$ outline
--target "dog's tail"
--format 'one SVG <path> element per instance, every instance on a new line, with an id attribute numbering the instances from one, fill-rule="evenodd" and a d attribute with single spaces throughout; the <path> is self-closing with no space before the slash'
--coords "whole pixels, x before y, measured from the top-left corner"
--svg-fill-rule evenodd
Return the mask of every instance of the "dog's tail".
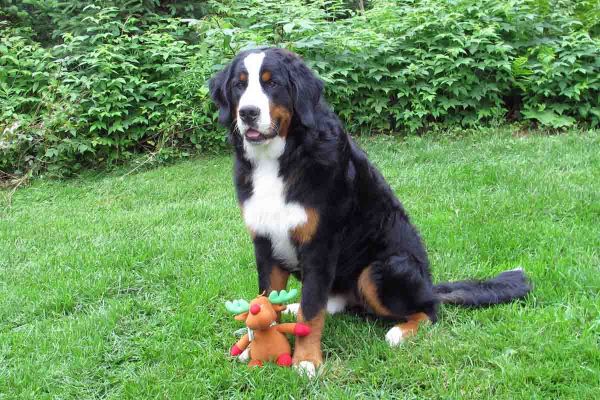
<path id="1" fill-rule="evenodd" d="M 474 307 L 485 306 L 507 302 L 524 297 L 530 292 L 531 288 L 527 278 L 522 269 L 516 269 L 503 272 L 492 279 L 480 281 L 475 280 L 450 282 L 439 284 L 434 286 L 434 291 L 442 303 L 452 304 L 469 307 Z"/>

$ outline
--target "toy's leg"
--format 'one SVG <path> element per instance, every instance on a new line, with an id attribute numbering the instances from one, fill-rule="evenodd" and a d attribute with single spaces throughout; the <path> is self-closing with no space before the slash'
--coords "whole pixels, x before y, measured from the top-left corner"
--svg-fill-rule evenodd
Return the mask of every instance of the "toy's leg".
<path id="1" fill-rule="evenodd" d="M 279 356 L 276 361 L 277 365 L 282 366 L 288 367 L 292 365 L 292 358 L 290 354 L 286 353 L 280 355 Z"/>
<path id="2" fill-rule="evenodd" d="M 248 334 L 243 335 L 238 342 L 231 347 L 230 351 L 230 355 L 233 356 L 239 356 L 248 346 L 250 342 L 248 335 Z"/>
<path id="3" fill-rule="evenodd" d="M 262 367 L 263 365 L 262 361 L 258 360 L 253 360 L 248 363 L 248 367 Z"/>
<path id="4" fill-rule="evenodd" d="M 301 323 L 286 323 L 282 324 L 277 324 L 274 328 L 278 331 L 285 334 L 289 334 L 302 337 L 307 336 L 310 332 L 310 328 L 308 325 Z"/>

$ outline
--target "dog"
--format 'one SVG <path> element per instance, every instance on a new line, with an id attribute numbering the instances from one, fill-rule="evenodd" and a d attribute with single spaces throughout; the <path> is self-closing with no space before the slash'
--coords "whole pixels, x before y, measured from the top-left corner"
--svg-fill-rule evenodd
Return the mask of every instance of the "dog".
<path id="1" fill-rule="evenodd" d="M 386 334 L 386 341 L 394 347 L 416 332 L 420 324 L 426 321 L 436 323 L 439 303 L 449 303 L 464 306 L 483 306 L 506 302 L 526 296 L 531 288 L 522 270 L 507 271 L 488 281 L 462 281 L 433 285 L 426 249 L 417 230 L 412 224 L 403 206 L 383 177 L 345 130 L 341 122 L 323 98 L 324 85 L 298 55 L 281 48 L 261 48 L 241 52 L 209 81 L 210 96 L 219 108 L 219 122 L 229 128 L 229 139 L 235 152 L 234 183 L 244 222 L 252 238 L 258 274 L 258 293 L 285 289 L 290 273 L 302 281 L 301 300 L 296 310 L 298 320 L 310 325 L 311 334 L 296 340 L 293 363 L 308 375 L 313 375 L 322 362 L 321 337 L 326 314 L 340 312 L 352 307 L 396 323 Z"/>

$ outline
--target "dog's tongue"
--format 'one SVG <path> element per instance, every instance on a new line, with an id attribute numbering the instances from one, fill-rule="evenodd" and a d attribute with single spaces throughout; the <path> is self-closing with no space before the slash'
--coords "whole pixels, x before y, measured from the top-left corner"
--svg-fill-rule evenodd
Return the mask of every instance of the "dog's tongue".
<path id="1" fill-rule="evenodd" d="M 252 129 L 248 129 L 246 132 L 246 136 L 251 139 L 255 139 L 259 138 L 261 134 L 256 130 Z"/>

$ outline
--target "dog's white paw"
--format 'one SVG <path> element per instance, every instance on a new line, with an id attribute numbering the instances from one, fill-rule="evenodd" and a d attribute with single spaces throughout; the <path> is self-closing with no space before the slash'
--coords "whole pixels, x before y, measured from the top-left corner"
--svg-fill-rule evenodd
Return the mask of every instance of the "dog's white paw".
<path id="1" fill-rule="evenodd" d="M 398 327 L 393 327 L 387 332 L 385 337 L 386 341 L 390 346 L 394 347 L 399 345 L 403 343 L 404 339 L 402 330 Z"/>
<path id="2" fill-rule="evenodd" d="M 237 358 L 238 361 L 244 363 L 248 362 L 248 361 L 250 357 L 250 349 L 248 348 L 242 352 Z"/>
<path id="3" fill-rule="evenodd" d="M 316 368 L 314 364 L 312 362 L 308 361 L 302 361 L 295 365 L 294 367 L 297 372 L 301 375 L 303 375 L 309 378 L 312 378 L 316 376 Z"/>
<path id="4" fill-rule="evenodd" d="M 332 315 L 343 311 L 346 309 L 347 301 L 347 300 L 344 296 L 340 295 L 337 295 L 333 296 L 329 296 L 326 308 L 328 314 Z"/>
<path id="5" fill-rule="evenodd" d="M 283 314 L 290 314 L 296 316 L 298 313 L 300 307 L 300 303 L 293 303 L 287 305 L 285 310 L 282 311 Z"/>

